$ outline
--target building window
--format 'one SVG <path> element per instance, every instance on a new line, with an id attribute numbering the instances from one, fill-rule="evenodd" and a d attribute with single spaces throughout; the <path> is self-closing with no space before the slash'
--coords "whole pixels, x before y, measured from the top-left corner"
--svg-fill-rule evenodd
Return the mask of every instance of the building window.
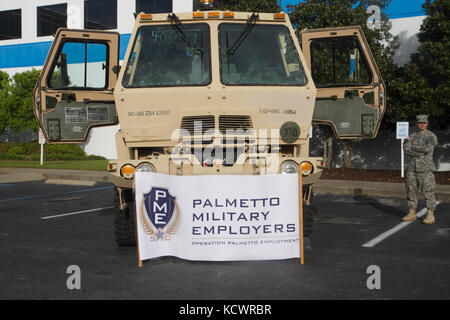
<path id="1" fill-rule="evenodd" d="M 193 11 L 197 11 L 199 9 L 198 6 L 199 6 L 200 0 L 193 0 Z"/>
<path id="2" fill-rule="evenodd" d="M 0 13 L 0 40 L 5 40 L 16 39 L 21 38 L 21 8 L 16 10 L 2 11 Z"/>
<path id="3" fill-rule="evenodd" d="M 111 29 L 117 29 L 117 0 L 86 0 L 84 7 L 84 25 L 85 29 L 98 29 L 102 30 Z"/>
<path id="4" fill-rule="evenodd" d="M 67 27 L 67 4 L 66 3 L 62 4 L 37 7 L 37 37 L 46 36 L 55 34 L 58 28 L 63 27 Z"/>
<path id="5" fill-rule="evenodd" d="M 172 12 L 172 0 L 136 0 L 136 12 L 138 13 L 142 12 L 149 13 L 165 13 Z"/>

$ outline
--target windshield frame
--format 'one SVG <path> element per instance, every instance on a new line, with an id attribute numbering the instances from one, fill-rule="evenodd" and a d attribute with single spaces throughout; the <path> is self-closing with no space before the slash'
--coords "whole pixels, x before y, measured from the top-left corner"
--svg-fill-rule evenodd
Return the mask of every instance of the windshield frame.
<path id="1" fill-rule="evenodd" d="M 45 80 L 46 85 L 50 90 L 54 90 L 83 91 L 104 91 L 109 89 L 110 83 L 110 48 L 108 41 L 99 39 L 90 39 L 68 38 L 63 38 L 60 43 L 57 51 L 51 65 L 50 66 L 49 71 Z M 54 72 L 55 72 L 55 68 L 59 58 L 66 43 L 73 43 L 96 44 L 100 44 L 105 45 L 106 49 L 105 72 L 105 87 L 91 87 L 87 86 L 83 87 L 70 86 L 66 87 L 54 87 L 50 86 L 50 82 Z"/>
<path id="2" fill-rule="evenodd" d="M 130 89 L 155 88 L 171 88 L 194 87 L 203 87 L 211 85 L 213 78 L 212 52 L 212 41 L 211 26 L 207 23 L 203 21 L 196 22 L 194 21 L 189 21 L 188 23 L 184 23 L 180 26 L 199 24 L 206 25 L 208 30 L 207 31 L 209 38 L 209 56 L 209 82 L 202 84 L 175 84 L 167 85 L 135 86 L 131 86 L 126 83 L 125 78 L 125 72 L 127 71 L 127 67 L 132 56 L 134 51 L 140 30 L 143 28 L 166 26 L 170 27 L 172 24 L 165 22 L 166 23 L 150 24 L 142 25 L 138 27 L 134 35 L 133 44 L 130 49 L 128 58 L 124 63 L 122 67 L 124 71 L 120 81 L 121 85 L 125 88 Z"/>
<path id="3" fill-rule="evenodd" d="M 257 22 L 254 27 L 256 28 L 259 26 L 277 26 L 285 28 L 287 32 L 286 33 L 291 40 L 293 45 L 297 52 L 296 53 L 299 63 L 300 70 L 303 72 L 303 76 L 305 80 L 304 84 L 240 84 L 228 84 L 223 81 L 222 66 L 222 55 L 220 54 L 221 48 L 221 44 L 220 27 L 225 24 L 230 25 L 239 25 L 245 26 L 245 21 L 238 21 L 234 22 L 230 21 L 222 22 L 217 25 L 218 44 L 217 42 L 219 54 L 219 65 L 218 65 L 220 76 L 220 83 L 225 86 L 236 87 L 303 87 L 307 86 L 309 82 L 309 78 L 307 73 L 305 70 L 305 64 L 300 54 L 301 49 L 297 42 L 297 45 L 295 42 L 291 32 L 287 25 L 278 23 L 266 23 L 268 22 L 261 23 Z"/>

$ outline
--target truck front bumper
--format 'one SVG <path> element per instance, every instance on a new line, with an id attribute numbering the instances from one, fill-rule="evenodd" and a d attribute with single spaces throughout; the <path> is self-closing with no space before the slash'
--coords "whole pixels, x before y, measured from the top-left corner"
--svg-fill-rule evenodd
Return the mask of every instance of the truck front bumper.
<path id="1" fill-rule="evenodd" d="M 188 159 L 184 159 L 181 161 L 175 161 L 171 160 L 169 155 L 160 155 L 151 159 L 131 160 L 113 160 L 109 162 L 109 170 L 111 182 L 118 187 L 129 188 L 133 188 L 134 179 L 126 179 L 120 174 L 121 168 L 125 165 L 131 165 L 136 168 L 143 163 L 149 163 L 155 170 L 155 172 L 171 175 L 185 176 L 186 175 L 254 175 L 277 174 L 281 173 L 281 164 L 288 160 L 293 161 L 298 165 L 305 161 L 309 162 L 313 168 L 310 174 L 306 176 L 304 175 L 302 180 L 304 185 L 314 184 L 321 176 L 323 169 L 323 159 L 319 157 L 313 157 L 299 158 L 291 157 L 287 158 L 283 157 L 276 161 L 260 160 L 253 162 L 247 162 L 243 164 L 236 164 L 232 166 L 227 166 L 219 164 L 214 164 L 210 166 L 202 165 Z"/>

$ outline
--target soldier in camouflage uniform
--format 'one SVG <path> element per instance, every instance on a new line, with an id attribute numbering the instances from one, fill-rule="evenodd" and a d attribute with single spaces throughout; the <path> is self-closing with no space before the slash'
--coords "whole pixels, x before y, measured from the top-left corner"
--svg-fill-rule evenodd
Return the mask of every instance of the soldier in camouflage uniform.
<path id="1" fill-rule="evenodd" d="M 408 137 L 407 141 L 404 145 L 404 151 L 410 157 L 407 165 L 406 184 L 409 214 L 402 218 L 403 221 L 416 221 L 416 209 L 418 201 L 417 195 L 417 191 L 422 192 L 426 200 L 427 213 L 426 217 L 422 222 L 426 224 L 433 224 L 435 221 L 434 212 L 436 207 L 435 188 L 435 178 L 433 172 L 436 170 L 433 159 L 433 153 L 434 149 L 437 144 L 437 138 L 435 134 L 427 130 L 428 123 L 428 119 L 427 115 L 417 115 L 417 124 L 420 131 L 412 134 Z"/>

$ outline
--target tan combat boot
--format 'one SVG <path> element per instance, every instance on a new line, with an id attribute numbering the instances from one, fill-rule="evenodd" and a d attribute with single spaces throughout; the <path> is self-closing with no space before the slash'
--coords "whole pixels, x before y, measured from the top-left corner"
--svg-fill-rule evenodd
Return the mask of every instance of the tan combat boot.
<path id="1" fill-rule="evenodd" d="M 415 209 L 411 209 L 410 207 L 408 215 L 404 216 L 402 219 L 402 221 L 407 222 L 411 222 L 416 221 L 416 213 Z"/>
<path id="2" fill-rule="evenodd" d="M 428 225 L 433 224 L 435 223 L 435 219 L 433 211 L 429 210 L 428 209 L 426 217 L 423 221 L 423 223 Z"/>

